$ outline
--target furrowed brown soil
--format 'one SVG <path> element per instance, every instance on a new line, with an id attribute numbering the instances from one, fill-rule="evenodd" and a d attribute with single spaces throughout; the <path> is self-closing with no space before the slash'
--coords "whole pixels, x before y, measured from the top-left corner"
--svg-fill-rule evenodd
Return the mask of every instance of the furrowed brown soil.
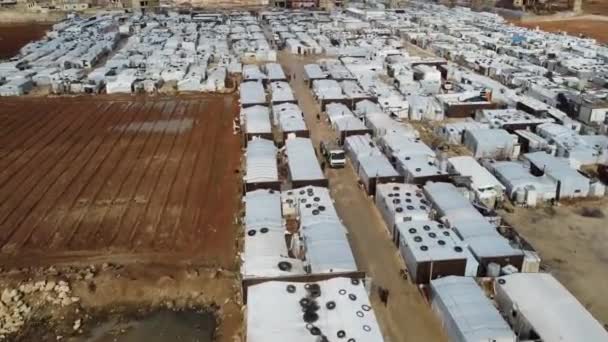
<path id="1" fill-rule="evenodd" d="M 571 35 L 577 35 L 581 34 L 587 37 L 594 38 L 601 43 L 608 43 L 608 21 L 580 19 L 582 20 L 574 19 L 569 20 L 549 21 L 528 22 L 522 23 L 515 23 L 516 25 L 529 28 L 536 28 L 537 26 L 542 30 L 549 32 L 566 32 Z"/>
<path id="2" fill-rule="evenodd" d="M 16 55 L 21 47 L 32 41 L 42 38 L 51 26 L 50 24 L 30 23 L 25 24 L 0 24 L 0 59 L 5 59 L 10 58 Z"/>
<path id="3" fill-rule="evenodd" d="M 233 95 L 213 95 L 163 98 L 105 97 L 0 99 L 0 261 L 10 265 L 39 265 L 77 261 L 129 263 L 134 262 L 187 263 L 232 268 L 235 260 L 237 230 L 234 219 L 238 206 L 240 149 L 239 138 L 232 133 L 232 120 L 239 103 Z"/>

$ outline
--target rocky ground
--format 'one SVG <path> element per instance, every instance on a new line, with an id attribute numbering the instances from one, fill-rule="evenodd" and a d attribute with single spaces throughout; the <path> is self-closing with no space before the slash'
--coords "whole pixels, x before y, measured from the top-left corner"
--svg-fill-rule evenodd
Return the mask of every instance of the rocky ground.
<path id="1" fill-rule="evenodd" d="M 83 267 L 70 267 L 24 268 L 3 271 L 0 281 L 0 341 L 84 341 L 98 325 L 110 319 L 124 323 L 156 310 L 198 310 L 212 313 L 217 320 L 215 335 L 216 341 L 241 341 L 242 303 L 238 278 L 234 273 L 220 269 L 211 270 L 192 267 L 177 267 L 130 265 L 105 264 Z M 128 327 L 111 332 L 118 335 L 128 332 Z"/>

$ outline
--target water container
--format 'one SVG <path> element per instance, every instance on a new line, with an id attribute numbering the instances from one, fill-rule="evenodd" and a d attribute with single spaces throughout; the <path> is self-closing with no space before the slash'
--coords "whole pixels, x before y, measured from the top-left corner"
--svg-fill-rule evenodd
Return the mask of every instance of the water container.
<path id="1" fill-rule="evenodd" d="M 603 197 L 606 193 L 606 186 L 601 183 L 602 182 L 597 181 L 590 184 L 589 195 L 589 196 L 596 197 Z"/>
<path id="2" fill-rule="evenodd" d="M 510 275 L 519 272 L 517 268 L 515 266 L 511 265 L 507 265 L 502 268 L 501 273 L 503 275 Z"/>
<path id="3" fill-rule="evenodd" d="M 525 202 L 527 206 L 532 207 L 536 206 L 537 204 L 538 198 L 538 194 L 534 187 L 530 186 L 526 186 L 525 190 L 526 192 L 526 200 Z"/>
<path id="4" fill-rule="evenodd" d="M 501 272 L 501 267 L 499 264 L 495 263 L 489 263 L 487 269 L 487 276 L 492 277 L 499 277 Z"/>
<path id="5" fill-rule="evenodd" d="M 518 204 L 524 204 L 525 202 L 526 194 L 526 190 L 522 188 L 519 188 L 515 193 L 515 203 Z"/>

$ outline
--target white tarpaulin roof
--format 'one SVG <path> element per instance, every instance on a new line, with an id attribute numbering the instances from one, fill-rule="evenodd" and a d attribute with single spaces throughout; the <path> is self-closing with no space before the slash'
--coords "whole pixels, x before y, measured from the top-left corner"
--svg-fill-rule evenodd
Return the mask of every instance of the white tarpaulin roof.
<path id="1" fill-rule="evenodd" d="M 315 327 L 320 330 L 320 334 L 331 337 L 331 341 L 335 341 L 339 331 L 344 331 L 343 341 L 351 339 L 360 342 L 382 342 L 383 338 L 363 284 L 358 282 L 353 283 L 349 278 L 335 278 L 329 280 L 317 282 L 320 290 L 320 296 L 314 298 L 320 308 L 316 312 L 318 319 L 308 325 L 303 319 L 302 307 L 300 303 L 301 299 L 307 297 L 305 286 L 310 286 L 303 283 L 271 282 L 250 286 L 247 295 L 247 342 L 309 342 L 316 341 L 317 336 L 312 335 L 310 328 Z M 287 291 L 288 284 L 296 288 L 293 293 Z M 327 302 L 333 302 L 332 308 L 328 309 Z"/>

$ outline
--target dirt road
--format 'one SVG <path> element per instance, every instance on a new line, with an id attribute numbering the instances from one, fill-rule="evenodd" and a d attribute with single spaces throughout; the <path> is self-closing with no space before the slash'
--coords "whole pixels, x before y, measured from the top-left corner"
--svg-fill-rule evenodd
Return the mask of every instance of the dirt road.
<path id="1" fill-rule="evenodd" d="M 380 324 L 387 341 L 397 342 L 446 341 L 438 321 L 424 301 L 417 288 L 409 282 L 402 279 L 399 272 L 405 267 L 399 257 L 384 228 L 382 219 L 370 200 L 358 185 L 356 176 L 352 168 L 349 166 L 343 169 L 327 171 L 331 191 L 338 213 L 349 231 L 349 237 L 358 266 L 372 277 L 374 283 L 389 289 L 390 293 L 389 305 L 385 307 L 373 293 L 372 300 Z M 306 122 L 311 132 L 311 137 L 316 147 L 321 139 L 337 138 L 325 120 L 319 121 L 315 118 L 320 109 L 303 80 L 303 65 L 312 62 L 314 58 L 301 58 L 282 52 L 279 55 L 279 61 L 287 73 L 296 75 L 296 79 L 291 81 L 291 85 L 299 101 L 300 106 L 304 113 Z"/>

